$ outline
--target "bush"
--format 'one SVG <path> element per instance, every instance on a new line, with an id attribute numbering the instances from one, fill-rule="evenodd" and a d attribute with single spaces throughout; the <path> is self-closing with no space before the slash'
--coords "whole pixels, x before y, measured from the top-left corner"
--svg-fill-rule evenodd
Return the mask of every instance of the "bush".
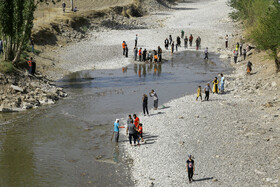
<path id="1" fill-rule="evenodd" d="M 4 62 L 0 62 L 0 72 L 6 74 L 11 73 L 15 71 L 15 69 L 12 63 L 13 62 L 9 62 L 3 61 Z"/>

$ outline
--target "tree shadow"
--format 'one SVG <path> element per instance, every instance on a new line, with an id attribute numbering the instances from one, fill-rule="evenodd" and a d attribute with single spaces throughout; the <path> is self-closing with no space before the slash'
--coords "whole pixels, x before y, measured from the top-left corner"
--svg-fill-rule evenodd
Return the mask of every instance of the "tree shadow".
<path id="1" fill-rule="evenodd" d="M 205 178 L 204 178 L 193 180 L 193 182 L 198 182 L 202 181 L 211 180 L 214 178 L 212 177 L 207 177 Z"/>

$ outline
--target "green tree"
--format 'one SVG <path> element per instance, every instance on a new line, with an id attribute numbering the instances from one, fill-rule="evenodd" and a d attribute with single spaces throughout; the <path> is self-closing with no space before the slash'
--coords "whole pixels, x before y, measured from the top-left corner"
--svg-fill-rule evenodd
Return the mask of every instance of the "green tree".
<path id="1" fill-rule="evenodd" d="M 260 18 L 257 23 L 255 28 L 252 32 L 252 38 L 260 49 L 267 50 L 274 59 L 275 61 L 276 66 L 278 73 L 280 70 L 280 62 L 278 56 L 277 56 L 280 51 L 280 6 L 278 2 L 275 2 L 272 6 L 271 5 L 265 15 Z"/>
<path id="2" fill-rule="evenodd" d="M 38 3 L 42 3 L 43 2 L 48 4 L 49 0 L 0 0 L 0 38 L 2 38 L 4 45 L 4 60 L 8 61 L 12 61 L 14 63 L 18 62 L 23 48 L 28 42 L 30 38 L 32 27 L 33 29 L 34 12 Z M 51 1 L 54 3 L 54 0 Z"/>

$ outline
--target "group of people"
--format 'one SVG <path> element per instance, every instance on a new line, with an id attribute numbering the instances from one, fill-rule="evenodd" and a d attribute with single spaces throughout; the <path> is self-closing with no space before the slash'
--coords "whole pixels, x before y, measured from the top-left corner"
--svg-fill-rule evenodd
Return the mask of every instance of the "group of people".
<path id="1" fill-rule="evenodd" d="M 243 60 L 246 60 L 247 52 L 251 50 L 252 47 L 248 45 L 246 45 L 246 48 L 243 48 L 243 46 L 242 39 L 240 43 L 238 42 L 236 43 L 233 53 L 234 58 L 234 62 L 236 65 L 238 58 L 239 54 L 241 58 L 242 55 L 243 56 Z M 246 69 L 247 74 L 250 75 L 252 70 L 252 63 L 249 61 L 248 61 Z M 228 45 L 229 37 L 227 34 L 225 37 L 225 47 L 228 48 Z"/>
<path id="2" fill-rule="evenodd" d="M 143 128 L 139 118 L 136 114 L 133 114 L 133 119 L 131 115 L 128 116 L 127 122 L 126 133 L 128 136 L 130 145 L 132 145 L 132 139 L 134 144 L 134 145 L 140 145 L 140 139 L 143 143 L 144 142 L 143 135 Z M 119 119 L 116 119 L 116 120 L 113 126 L 114 126 L 114 130 L 113 134 L 114 136 L 115 142 L 118 142 L 119 140 L 119 134 L 120 128 L 125 128 L 125 127 L 120 125 Z M 136 143 L 137 141 L 137 144 Z"/>
<path id="3" fill-rule="evenodd" d="M 128 116 L 126 131 L 126 133 L 128 136 L 130 145 L 132 145 L 132 139 L 134 143 L 135 146 L 137 141 L 137 145 L 140 145 L 140 138 L 142 142 L 144 142 L 143 135 L 143 126 L 136 114 L 133 114 L 133 119 L 131 115 Z M 118 142 L 119 140 L 119 132 L 120 128 L 125 128 L 125 127 L 120 125 L 119 120 L 117 118 L 113 126 L 114 128 L 114 136 L 115 142 Z M 148 106 L 148 96 L 145 94 L 144 94 L 142 99 L 143 103 L 143 110 L 144 116 L 146 116 L 146 112 L 149 117 Z M 151 92 L 149 92 L 150 97 L 153 97 L 154 103 L 154 110 L 157 110 L 158 108 L 158 97 L 155 91 L 152 88 Z"/>
<path id="4" fill-rule="evenodd" d="M 65 13 L 66 7 L 66 3 L 64 1 L 62 4 L 63 13 Z M 75 6 L 72 11 L 75 12 L 79 11 L 78 10 L 77 6 L 76 8 Z"/>
<path id="5" fill-rule="evenodd" d="M 207 83 L 205 87 L 204 88 L 205 97 L 204 100 L 207 101 L 209 100 L 210 90 L 214 95 L 214 93 L 218 94 L 219 93 L 224 93 L 224 89 L 225 79 L 223 75 L 224 74 L 221 74 L 220 85 L 219 87 L 219 81 L 217 77 L 215 77 L 215 78 L 212 83 L 213 83 L 213 89 L 211 89 L 210 84 L 211 83 Z M 202 98 L 202 92 L 201 87 L 199 84 L 197 91 L 197 95 L 196 100 L 197 102 L 200 97 L 202 102 L 203 99 Z"/>

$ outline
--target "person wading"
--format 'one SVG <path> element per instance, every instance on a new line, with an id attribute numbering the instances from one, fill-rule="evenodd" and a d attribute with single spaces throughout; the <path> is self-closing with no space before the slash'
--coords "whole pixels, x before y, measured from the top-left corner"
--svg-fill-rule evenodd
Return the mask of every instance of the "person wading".
<path id="1" fill-rule="evenodd" d="M 116 119 L 116 120 L 113 126 L 114 128 L 115 142 L 118 142 L 119 140 L 119 128 L 126 128 L 124 126 L 120 126 L 119 123 L 119 119 Z"/>
<path id="2" fill-rule="evenodd" d="M 142 48 L 140 48 L 139 51 L 138 56 L 139 54 L 139 61 L 142 61 Z"/>
<path id="3" fill-rule="evenodd" d="M 125 57 L 128 57 L 128 48 L 126 44 L 125 47 Z"/>
<path id="4" fill-rule="evenodd" d="M 208 48 L 207 46 L 204 52 L 205 55 L 204 60 L 206 60 L 207 59 L 208 61 Z"/>
<path id="5" fill-rule="evenodd" d="M 194 160 L 193 160 L 191 155 L 189 155 L 189 157 L 187 161 L 186 162 L 186 166 L 188 174 L 189 183 L 192 183 L 190 182 L 195 181 L 193 180 L 194 170 L 195 172 Z"/>
<path id="6" fill-rule="evenodd" d="M 153 88 L 149 94 L 152 98 L 153 96 L 154 102 L 154 110 L 157 110 L 158 108 L 158 97 L 155 91 L 154 92 Z"/>
<path id="7" fill-rule="evenodd" d="M 147 112 L 148 117 L 149 116 L 148 107 L 148 96 L 145 94 L 144 94 L 142 99 L 143 103 L 143 112 L 145 117 L 147 115 L 145 113 Z"/>

